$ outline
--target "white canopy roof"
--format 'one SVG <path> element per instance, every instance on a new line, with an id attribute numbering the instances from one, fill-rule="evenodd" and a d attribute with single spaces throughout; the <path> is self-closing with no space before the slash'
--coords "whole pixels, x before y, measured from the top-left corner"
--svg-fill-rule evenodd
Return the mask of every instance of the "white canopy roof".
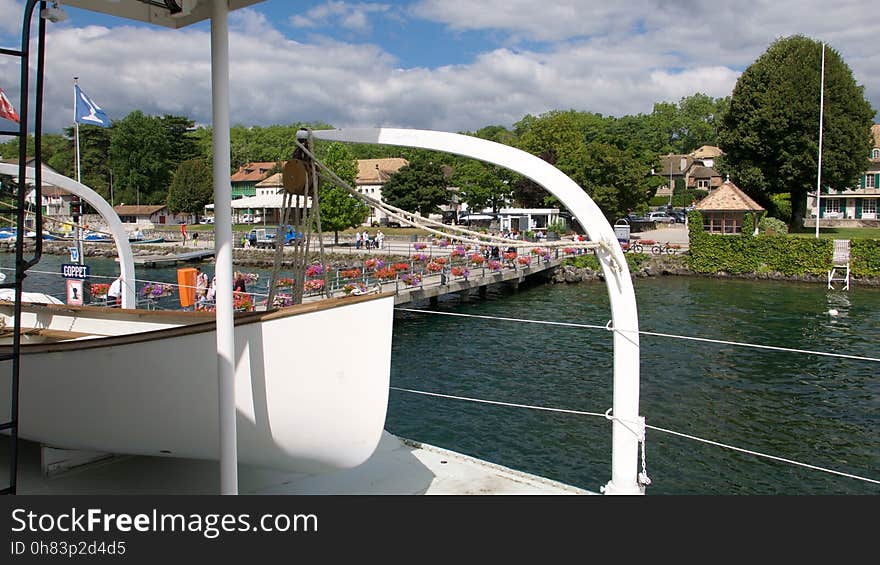
<path id="1" fill-rule="evenodd" d="M 283 207 L 283 194 L 272 194 L 268 195 L 261 195 L 233 200 L 231 203 L 232 209 L 279 209 Z M 311 207 L 311 198 L 307 198 L 306 207 Z M 302 208 L 302 197 L 298 197 L 297 203 Z"/>

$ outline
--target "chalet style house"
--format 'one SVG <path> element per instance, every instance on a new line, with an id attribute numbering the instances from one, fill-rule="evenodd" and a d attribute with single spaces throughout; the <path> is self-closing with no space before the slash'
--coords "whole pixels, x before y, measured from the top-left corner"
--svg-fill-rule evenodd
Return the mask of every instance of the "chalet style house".
<path id="1" fill-rule="evenodd" d="M 724 153 L 718 147 L 705 145 L 688 154 L 681 155 L 671 154 L 661 157 L 661 168 L 654 171 L 655 175 L 660 176 L 668 182 L 664 185 L 657 189 L 656 196 L 669 196 L 671 192 L 669 181 L 671 178 L 672 186 L 679 190 L 683 188 L 709 191 L 722 185 L 723 180 L 720 174 L 714 168 L 715 159 Z"/>
<path id="2" fill-rule="evenodd" d="M 841 189 L 823 187 L 819 203 L 818 215 L 821 220 L 820 226 L 873 227 L 880 227 L 880 217 L 878 217 L 878 203 L 880 203 L 880 124 L 874 124 L 872 130 L 874 143 L 868 159 L 865 171 L 861 176 L 857 186 Z M 805 220 L 805 226 L 815 226 L 816 210 L 816 195 L 814 191 L 807 196 L 811 219 Z"/>

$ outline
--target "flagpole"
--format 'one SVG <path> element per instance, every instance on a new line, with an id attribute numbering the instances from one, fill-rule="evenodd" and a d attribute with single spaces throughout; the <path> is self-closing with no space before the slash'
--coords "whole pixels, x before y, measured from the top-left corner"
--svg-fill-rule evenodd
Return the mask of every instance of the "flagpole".
<path id="1" fill-rule="evenodd" d="M 816 206 L 816 215 L 815 238 L 819 239 L 819 228 L 821 213 L 820 201 L 821 197 L 822 158 L 823 140 L 824 97 L 825 67 L 825 45 L 823 41 L 822 46 L 821 81 L 820 94 L 819 140 L 818 164 L 817 181 Z"/>
<path id="2" fill-rule="evenodd" d="M 76 112 L 77 102 L 76 89 L 78 77 L 74 77 L 74 101 L 73 110 L 75 127 L 76 161 L 76 181 L 81 184 L 80 157 L 80 148 L 78 123 Z M 84 264 L 82 241 L 82 234 L 80 226 L 80 221 L 82 210 L 81 200 L 77 197 L 73 197 L 79 200 L 77 204 L 79 213 L 74 216 L 73 221 L 75 225 L 75 243 L 77 251 L 78 264 Z"/>

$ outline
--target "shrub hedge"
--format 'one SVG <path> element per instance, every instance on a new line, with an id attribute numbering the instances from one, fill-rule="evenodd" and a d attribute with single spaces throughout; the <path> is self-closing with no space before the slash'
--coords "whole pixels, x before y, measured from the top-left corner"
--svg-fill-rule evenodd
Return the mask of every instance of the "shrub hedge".
<path id="1" fill-rule="evenodd" d="M 790 237 L 786 235 L 744 235 L 754 230 L 754 218 L 749 215 L 744 223 L 743 235 L 737 236 L 704 233 L 701 213 L 695 210 L 689 213 L 689 268 L 697 273 L 708 274 L 723 272 L 735 274 L 780 272 L 788 276 L 807 275 L 825 275 L 832 267 L 833 240 Z M 880 240 L 874 239 L 851 240 L 851 273 L 856 276 L 880 276 Z M 746 224 L 750 226 L 747 233 Z"/>

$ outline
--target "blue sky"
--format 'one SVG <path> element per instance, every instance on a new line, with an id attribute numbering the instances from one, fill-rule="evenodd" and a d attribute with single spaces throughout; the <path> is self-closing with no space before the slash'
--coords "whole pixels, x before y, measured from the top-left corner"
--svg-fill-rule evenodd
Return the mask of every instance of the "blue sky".
<path id="1" fill-rule="evenodd" d="M 338 126 L 397 126 L 459 131 L 497 124 L 509 127 L 525 115 L 556 109 L 574 109 L 613 115 L 649 113 L 656 101 L 674 101 L 700 91 L 715 97 L 729 96 L 739 74 L 777 38 L 799 33 L 827 42 L 841 53 L 876 110 L 880 108 L 880 59 L 870 1 L 742 0 L 708 4 L 694 0 L 635 0 L 626 4 L 581 0 L 420 0 L 405 2 L 284 1 L 269 0 L 231 14 L 231 78 L 233 122 L 252 126 L 320 120 Z M 47 132 L 70 125 L 72 76 L 79 76 L 82 88 L 116 120 L 136 108 L 149 113 L 186 114 L 200 123 L 210 122 L 210 49 L 207 23 L 174 31 L 69 8 L 67 22 L 49 25 L 45 116 Z M 0 0 L 0 45 L 16 46 L 20 16 L 22 0 Z M 0 58 L 0 85 L 17 105 L 18 68 Z"/>

